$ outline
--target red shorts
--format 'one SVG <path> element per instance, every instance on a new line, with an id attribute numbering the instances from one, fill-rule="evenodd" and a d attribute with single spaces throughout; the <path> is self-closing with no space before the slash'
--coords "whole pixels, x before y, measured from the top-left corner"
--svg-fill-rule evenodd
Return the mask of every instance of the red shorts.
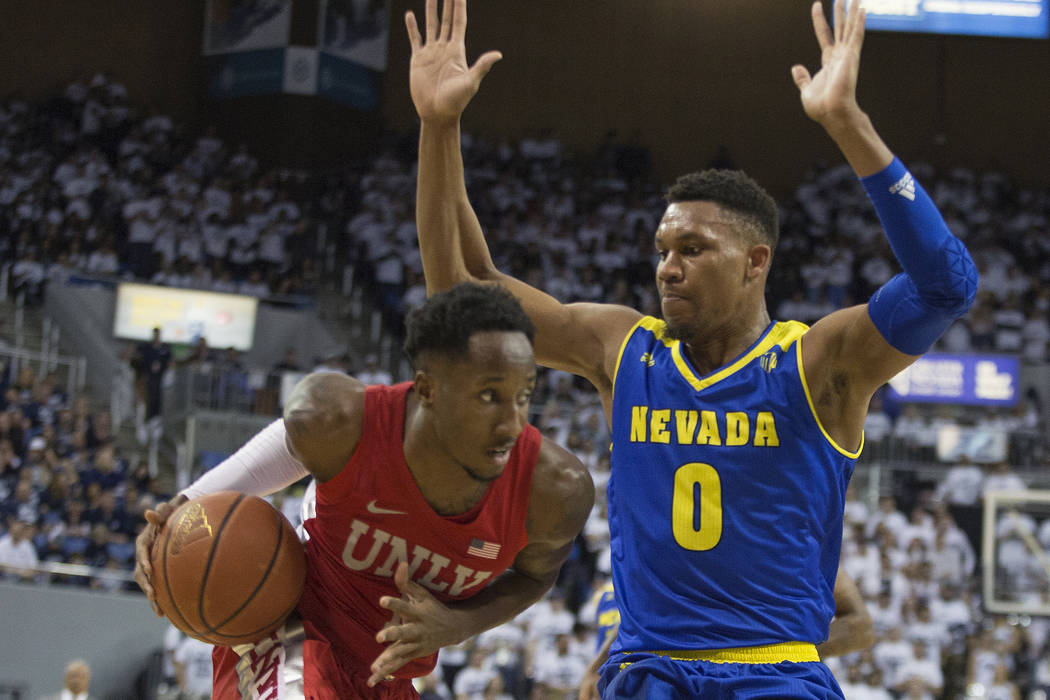
<path id="1" fill-rule="evenodd" d="M 351 674 L 338 664 L 329 643 L 308 623 L 304 623 L 292 616 L 282 628 L 269 637 L 253 645 L 242 645 L 235 648 L 216 646 L 213 650 L 213 700 L 335 700 L 358 699 L 415 700 L 419 697 L 410 680 L 398 679 L 381 683 L 372 689 L 367 686 L 367 676 Z"/>

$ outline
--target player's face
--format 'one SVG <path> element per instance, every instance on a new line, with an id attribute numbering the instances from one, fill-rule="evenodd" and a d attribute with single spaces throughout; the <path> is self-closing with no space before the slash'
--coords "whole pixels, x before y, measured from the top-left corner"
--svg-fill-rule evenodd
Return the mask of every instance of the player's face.
<path id="1" fill-rule="evenodd" d="M 749 299 L 744 294 L 749 261 L 748 248 L 735 227 L 739 225 L 717 204 L 705 201 L 676 202 L 668 206 L 655 234 L 655 245 L 660 258 L 656 272 L 662 314 L 672 337 L 687 340 L 716 333 L 740 316 L 740 307 Z"/>
<path id="2" fill-rule="evenodd" d="M 443 366 L 434 399 L 434 415 L 438 431 L 447 451 L 471 477 L 479 481 L 489 481 L 498 477 L 507 465 L 511 451 L 527 420 L 529 403 L 536 379 L 536 369 L 533 348 L 525 334 L 518 332 L 487 331 L 475 333 L 470 339 L 468 356 L 459 361 L 447 363 Z"/>

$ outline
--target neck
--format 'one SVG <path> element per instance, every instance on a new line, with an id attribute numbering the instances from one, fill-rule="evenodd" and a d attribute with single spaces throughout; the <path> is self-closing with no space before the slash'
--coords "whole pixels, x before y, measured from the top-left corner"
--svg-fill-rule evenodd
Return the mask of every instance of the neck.
<path id="1" fill-rule="evenodd" d="M 417 487 L 431 508 L 441 516 L 457 515 L 468 511 L 480 502 L 486 491 L 488 483 L 472 478 L 462 465 L 444 450 L 441 440 L 414 393 L 410 392 L 407 397 L 403 449 L 405 460 Z"/>
<path id="2" fill-rule="evenodd" d="M 708 332 L 695 333 L 693 338 L 683 341 L 684 351 L 694 368 L 701 374 L 707 374 L 725 365 L 740 355 L 758 339 L 769 325 L 771 319 L 763 303 L 752 319 L 745 323 L 736 324 Z"/>

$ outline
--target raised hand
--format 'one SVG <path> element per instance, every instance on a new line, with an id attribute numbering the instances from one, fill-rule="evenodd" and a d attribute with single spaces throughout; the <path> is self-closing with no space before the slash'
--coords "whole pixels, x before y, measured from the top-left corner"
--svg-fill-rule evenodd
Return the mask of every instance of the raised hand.
<path id="1" fill-rule="evenodd" d="M 408 662 L 432 654 L 442 647 L 460 642 L 449 609 L 439 601 L 424 587 L 410 580 L 407 563 L 401 562 L 395 572 L 394 580 L 402 596 L 398 597 L 383 596 L 379 604 L 393 613 L 391 621 L 376 634 L 376 641 L 389 645 L 370 666 L 372 674 L 368 681 L 369 686 L 374 686 Z"/>
<path id="2" fill-rule="evenodd" d="M 426 0 L 425 44 L 412 11 L 406 12 L 405 21 L 411 47 L 410 86 L 411 95 L 420 118 L 425 121 L 456 121 L 479 88 L 482 79 L 502 55 L 497 51 L 486 52 L 470 67 L 466 61 L 464 39 L 467 21 L 466 0 L 444 0 L 442 19 L 438 21 L 437 0 Z"/>
<path id="3" fill-rule="evenodd" d="M 856 87 L 865 27 L 865 11 L 860 6 L 860 0 L 852 0 L 848 15 L 845 9 L 845 0 L 834 0 L 834 31 L 828 25 L 821 2 L 817 0 L 812 6 L 811 12 L 815 33 L 821 49 L 821 69 L 813 75 L 802 65 L 794 65 L 791 70 L 793 78 L 799 89 L 803 107 L 807 115 L 827 128 L 834 126 L 836 121 L 846 120 L 857 115 L 860 111 L 856 98 Z"/>

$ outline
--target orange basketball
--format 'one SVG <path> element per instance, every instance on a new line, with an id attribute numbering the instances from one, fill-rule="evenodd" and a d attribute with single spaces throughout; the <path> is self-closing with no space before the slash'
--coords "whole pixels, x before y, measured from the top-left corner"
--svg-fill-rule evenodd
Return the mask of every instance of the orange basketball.
<path id="1" fill-rule="evenodd" d="M 152 582 L 158 605 L 172 623 L 188 635 L 212 644 L 229 646 L 257 641 L 276 630 L 297 605 L 303 589 L 305 577 L 305 551 L 293 528 L 284 516 L 263 499 L 230 491 L 206 495 L 183 504 L 169 517 L 156 539 L 151 554 Z"/>

